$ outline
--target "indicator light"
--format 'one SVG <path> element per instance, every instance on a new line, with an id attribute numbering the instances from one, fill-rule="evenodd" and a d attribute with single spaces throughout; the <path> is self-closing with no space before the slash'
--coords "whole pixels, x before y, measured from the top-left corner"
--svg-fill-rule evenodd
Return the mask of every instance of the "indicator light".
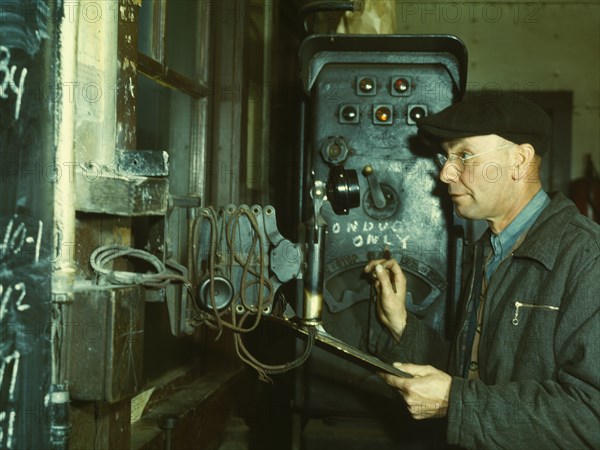
<path id="1" fill-rule="evenodd" d="M 427 116 L 427 105 L 409 105 L 408 108 L 407 124 L 416 124 L 417 120 L 423 117 Z"/>
<path id="2" fill-rule="evenodd" d="M 339 122 L 342 123 L 354 124 L 359 123 L 359 105 L 349 104 L 351 105 L 341 105 L 339 112 Z"/>
<path id="3" fill-rule="evenodd" d="M 403 78 L 398 78 L 393 81 L 393 90 L 398 94 L 403 94 L 407 92 L 408 92 L 410 85 L 409 81 L 407 79 Z"/>
<path id="4" fill-rule="evenodd" d="M 377 125 L 382 125 L 380 124 L 388 125 L 393 122 L 393 109 L 392 105 L 386 105 L 375 105 L 373 112 L 373 123 Z"/>
<path id="5" fill-rule="evenodd" d="M 382 122 L 386 122 L 390 119 L 391 114 L 390 110 L 386 107 L 380 107 L 376 109 L 376 113 L 375 113 L 377 120 L 378 120 Z"/>
<path id="6" fill-rule="evenodd" d="M 376 91 L 376 85 L 374 77 L 363 77 L 358 80 L 357 85 L 357 94 L 362 95 L 375 95 Z"/>

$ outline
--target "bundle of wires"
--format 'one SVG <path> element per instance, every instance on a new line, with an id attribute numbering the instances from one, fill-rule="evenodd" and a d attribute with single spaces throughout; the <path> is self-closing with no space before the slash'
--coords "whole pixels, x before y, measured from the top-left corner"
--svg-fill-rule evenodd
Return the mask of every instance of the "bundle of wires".
<path id="1" fill-rule="evenodd" d="M 221 229 L 218 225 L 219 221 L 216 211 L 212 208 L 203 208 L 201 216 L 193 224 L 192 240 L 193 244 L 192 249 L 196 262 L 200 258 L 198 245 L 201 224 L 206 219 L 210 225 L 210 244 L 208 267 L 209 285 L 212 310 L 210 318 L 205 314 L 199 315 L 207 326 L 218 330 L 217 340 L 220 336 L 224 327 L 234 332 L 234 343 L 236 352 L 240 359 L 257 371 L 261 380 L 270 381 L 268 374 L 276 374 L 285 372 L 297 367 L 306 361 L 314 345 L 315 330 L 309 330 L 309 338 L 305 351 L 297 360 L 279 365 L 268 365 L 255 358 L 243 343 L 242 334 L 255 330 L 259 324 L 264 313 L 273 307 L 274 289 L 269 279 L 265 275 L 265 266 L 267 258 L 264 252 L 264 236 L 254 214 L 246 207 L 239 207 L 235 209 L 230 207 L 228 219 L 221 222 Z M 230 280 L 234 278 L 234 266 L 240 266 L 242 270 L 239 288 L 235 293 L 232 304 L 241 306 L 239 319 L 237 307 L 231 307 L 222 311 L 218 311 L 215 300 L 214 280 L 218 270 Z M 238 240 L 243 244 L 249 240 L 240 230 L 241 220 L 247 220 L 252 232 L 250 245 L 244 255 L 237 251 Z M 247 296 L 248 289 L 257 285 L 256 303 L 252 305 Z M 229 257 L 225 259 L 219 244 L 225 235 L 226 251 Z M 245 328 L 244 324 L 253 315 L 253 322 Z M 230 314 L 230 321 L 225 318 L 226 314 Z M 197 273 L 194 262 L 194 273 Z M 219 258 L 219 264 L 215 261 Z"/>
<path id="2" fill-rule="evenodd" d="M 126 285 L 141 285 L 150 288 L 160 289 L 172 282 L 180 282 L 184 284 L 193 298 L 191 282 L 184 277 L 168 270 L 163 262 L 154 255 L 146 251 L 116 244 L 97 247 L 90 256 L 90 263 L 93 269 L 99 274 L 105 277 L 106 281 L 111 284 Z M 106 266 L 114 260 L 121 257 L 134 258 L 147 262 L 155 269 L 156 273 L 146 273 L 114 270 Z"/>
<path id="3" fill-rule="evenodd" d="M 217 340 L 220 336 L 225 327 L 234 332 L 234 344 L 236 352 L 240 359 L 257 371 L 261 380 L 271 381 L 269 374 L 277 374 L 286 372 L 303 364 L 311 352 L 316 334 L 314 326 L 309 328 L 307 345 L 302 355 L 294 361 L 276 365 L 265 364 L 253 356 L 242 341 L 242 334 L 255 330 L 259 324 L 264 313 L 272 309 L 274 296 L 274 287 L 265 274 L 266 257 L 264 243 L 264 236 L 254 215 L 246 206 L 230 210 L 229 220 L 222 220 L 220 228 L 216 211 L 212 208 L 203 208 L 201 215 L 192 222 L 192 249 L 189 264 L 192 269 L 192 281 L 169 270 L 159 258 L 146 251 L 116 244 L 101 246 L 93 251 L 90 257 L 91 267 L 110 284 L 127 285 L 137 284 L 149 288 L 159 289 L 166 287 L 169 283 L 180 282 L 184 284 L 196 310 L 191 321 L 194 326 L 205 325 L 218 331 Z M 201 226 L 206 219 L 210 227 L 210 248 L 208 254 L 208 267 L 210 296 L 212 311 L 208 312 L 200 309 L 195 300 L 198 270 L 196 265 L 200 255 L 199 240 Z M 229 279 L 234 279 L 234 265 L 242 268 L 240 284 L 234 295 L 232 306 L 222 311 L 218 310 L 215 300 L 215 278 L 217 271 Z M 114 270 L 109 267 L 114 260 L 121 257 L 139 259 L 151 265 L 155 272 L 148 273 Z M 236 251 L 239 240 L 244 245 L 249 239 L 240 229 L 241 220 L 247 220 L 251 230 L 251 243 L 246 254 Z M 248 290 L 257 285 L 257 291 L 255 305 L 248 298 Z M 224 258 L 220 244 L 224 234 L 228 258 Z M 250 326 L 243 326 L 250 316 L 255 316 Z M 230 321 L 225 317 L 230 314 Z"/>

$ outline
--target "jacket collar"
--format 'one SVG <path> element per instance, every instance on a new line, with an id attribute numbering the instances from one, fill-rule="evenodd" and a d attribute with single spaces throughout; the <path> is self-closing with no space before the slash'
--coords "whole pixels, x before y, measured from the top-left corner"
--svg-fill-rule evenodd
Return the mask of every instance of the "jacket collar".
<path id="1" fill-rule="evenodd" d="M 529 231 L 527 237 L 521 246 L 515 251 L 514 256 L 534 259 L 540 262 L 547 270 L 552 270 L 557 259 L 560 249 L 560 237 L 563 233 L 568 222 L 579 213 L 575 205 L 561 193 L 550 194 L 551 200 L 550 204 L 544 209 Z M 570 211 L 565 214 L 566 210 Z"/>

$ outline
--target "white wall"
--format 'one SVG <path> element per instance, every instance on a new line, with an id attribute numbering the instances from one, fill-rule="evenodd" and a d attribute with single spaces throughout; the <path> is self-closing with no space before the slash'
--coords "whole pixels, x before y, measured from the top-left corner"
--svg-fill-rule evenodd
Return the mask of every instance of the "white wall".
<path id="1" fill-rule="evenodd" d="M 596 169 L 600 169 L 600 2 L 594 1 L 554 3 L 549 2 L 524 3 L 459 1 L 455 2 L 404 2 L 396 0 L 396 32 L 400 34 L 453 34 L 465 41 L 469 54 L 468 88 L 477 88 L 573 91 L 574 96 L 571 179 L 583 176 L 584 155 L 591 152 Z"/>

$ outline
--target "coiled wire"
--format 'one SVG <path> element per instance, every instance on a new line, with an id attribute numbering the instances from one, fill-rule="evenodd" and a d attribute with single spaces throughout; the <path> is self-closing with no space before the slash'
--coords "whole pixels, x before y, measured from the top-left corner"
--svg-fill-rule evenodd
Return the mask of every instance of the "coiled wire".
<path id="1" fill-rule="evenodd" d="M 160 259 L 146 251 L 116 244 L 97 247 L 90 256 L 90 263 L 93 269 L 99 274 L 103 275 L 109 283 L 123 285 L 137 284 L 152 288 L 163 288 L 171 282 L 183 282 L 186 286 L 191 287 L 191 282 L 182 276 L 169 271 Z M 145 273 L 115 270 L 107 268 L 107 264 L 116 259 L 122 257 L 135 258 L 148 262 L 156 271 L 156 273 Z"/>
<path id="2" fill-rule="evenodd" d="M 286 372 L 303 364 L 313 348 L 316 331 L 315 327 L 309 327 L 307 345 L 302 355 L 297 360 L 277 365 L 265 364 L 253 356 L 243 342 L 242 333 L 254 331 L 261 321 L 263 313 L 273 305 L 274 289 L 269 279 L 264 276 L 265 260 L 263 238 L 259 225 L 254 215 L 245 206 L 236 209 L 226 222 L 224 228 L 219 229 L 217 213 L 213 208 L 203 208 L 201 216 L 194 219 L 192 223 L 192 257 L 189 263 L 192 273 L 192 281 L 184 277 L 170 271 L 160 259 L 146 251 L 116 244 L 101 246 L 95 249 L 90 256 L 90 263 L 95 272 L 103 276 L 110 284 L 129 285 L 134 284 L 156 289 L 163 288 L 174 281 L 184 283 L 195 309 L 192 320 L 192 325 L 197 326 L 204 324 L 219 331 L 215 339 L 219 339 L 224 328 L 234 331 L 234 347 L 239 358 L 257 371 L 261 380 L 272 381 L 268 374 L 277 374 Z M 230 256 L 224 268 L 232 280 L 234 263 L 242 267 L 240 286 L 233 299 L 233 305 L 241 304 L 245 311 L 238 320 L 235 306 L 219 312 L 216 306 L 214 280 L 217 268 L 223 258 L 217 243 L 223 239 L 224 234 Z M 210 246 L 208 266 L 210 281 L 210 295 L 212 312 L 201 311 L 195 301 L 198 269 L 197 264 L 200 250 L 199 243 L 200 226 L 205 219 L 210 225 Z M 147 262 L 154 268 L 155 273 L 145 273 L 108 269 L 109 263 L 120 257 L 134 258 Z M 235 250 L 242 218 L 247 218 L 252 230 L 252 240 L 245 259 Z M 247 297 L 248 288 L 258 285 L 256 306 L 249 304 Z M 258 270 L 252 267 L 252 260 L 258 244 Z M 243 324 L 254 314 L 254 320 L 248 327 Z M 230 321 L 224 318 L 228 312 L 231 316 Z"/>
<path id="3" fill-rule="evenodd" d="M 217 213 L 213 208 L 204 208 L 200 218 L 195 219 L 192 232 L 193 240 L 192 249 L 198 261 L 200 249 L 197 244 L 199 239 L 199 230 L 203 221 L 207 220 L 210 225 L 210 249 L 208 266 L 212 312 L 209 317 L 205 312 L 199 315 L 206 325 L 218 331 L 216 339 L 220 337 L 223 327 L 234 331 L 234 347 L 239 358 L 258 372 L 259 378 L 263 381 L 272 381 L 268 374 L 278 374 L 286 372 L 299 366 L 305 362 L 313 348 L 316 331 L 314 327 L 309 327 L 307 345 L 302 355 L 294 361 L 276 365 L 265 364 L 252 355 L 243 342 L 242 334 L 255 330 L 259 323 L 265 310 L 273 306 L 274 290 L 270 280 L 264 276 L 265 260 L 263 238 L 259 225 L 253 213 L 245 207 L 240 207 L 231 213 L 229 219 L 224 222 L 224 227 L 219 231 Z M 216 258 L 222 261 L 224 256 L 219 253 L 218 243 L 224 236 L 230 256 L 221 270 L 227 270 L 227 275 L 232 279 L 234 263 L 242 267 L 240 285 L 233 299 L 232 305 L 241 304 L 246 311 L 238 319 L 235 306 L 220 312 L 215 305 L 214 280 L 216 269 Z M 244 218 L 248 220 L 252 230 L 252 241 L 244 259 L 236 250 L 240 222 Z M 249 304 L 247 297 L 248 288 L 258 285 L 256 306 Z M 258 266 L 255 270 L 251 264 L 258 244 Z M 251 315 L 255 315 L 252 324 L 246 327 L 244 325 Z M 224 318 L 229 312 L 230 320 Z"/>

